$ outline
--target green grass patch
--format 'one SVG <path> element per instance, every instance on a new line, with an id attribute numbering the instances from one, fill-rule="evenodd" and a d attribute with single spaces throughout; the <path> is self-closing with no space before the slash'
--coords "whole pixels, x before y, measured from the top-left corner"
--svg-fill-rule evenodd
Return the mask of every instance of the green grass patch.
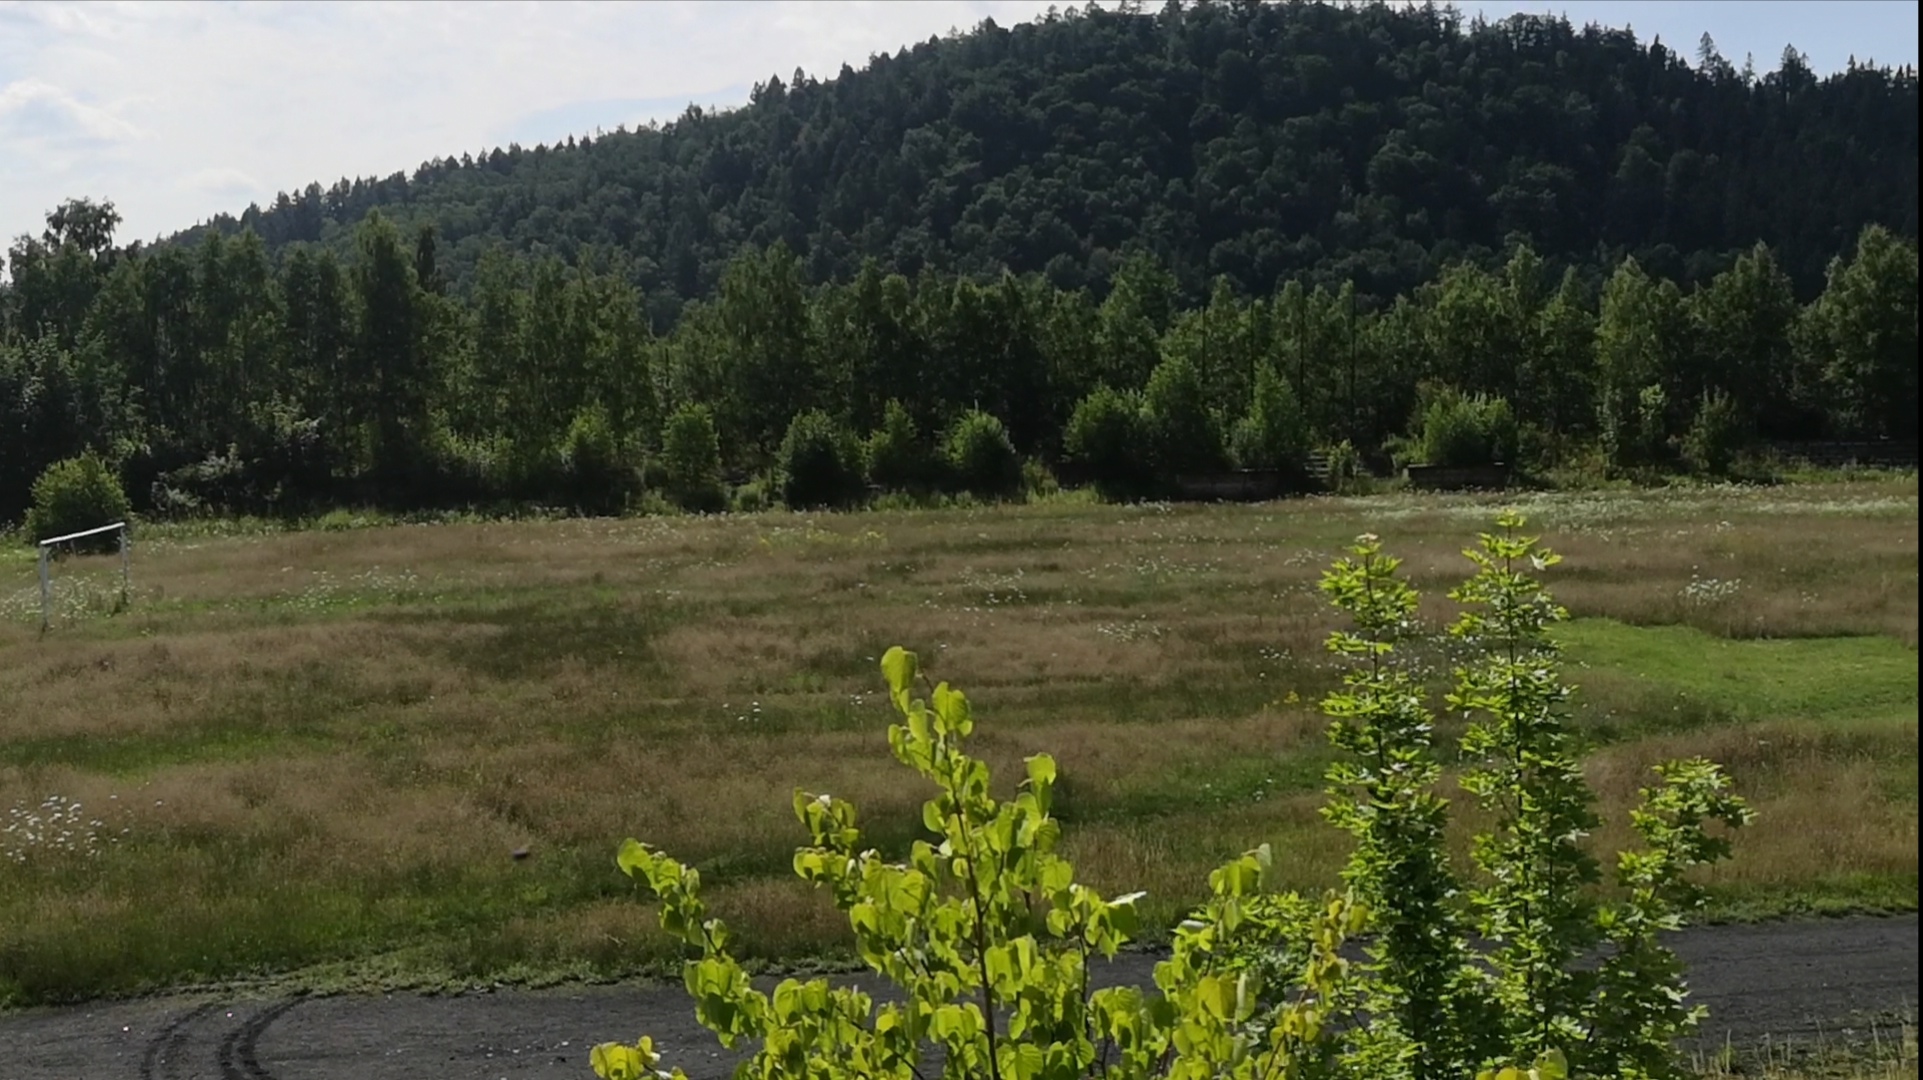
<path id="1" fill-rule="evenodd" d="M 1802 638 L 1775 640 L 1731 640 L 1685 626 L 1636 627 L 1605 619 L 1582 619 L 1563 625 L 1556 634 L 1565 646 L 1572 682 L 1617 694 L 1634 690 L 1657 702 L 1685 700 L 1675 708 L 1695 716 L 1725 714 L 1734 719 L 1755 721 L 1788 720 L 1828 723 L 1876 721 L 1916 721 L 1918 713 L 1918 654 L 1902 643 L 1885 637 Z"/>

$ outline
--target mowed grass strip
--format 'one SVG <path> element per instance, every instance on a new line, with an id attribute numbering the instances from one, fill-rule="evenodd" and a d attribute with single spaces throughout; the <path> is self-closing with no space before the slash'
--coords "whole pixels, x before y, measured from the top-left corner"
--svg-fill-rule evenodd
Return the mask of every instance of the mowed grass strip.
<path id="1" fill-rule="evenodd" d="M 0 835 L 0 1001 L 49 1002 L 268 973 L 420 985 L 447 979 L 607 976 L 665 965 L 675 954 L 611 862 L 615 844 L 633 834 L 696 863 L 757 957 L 787 963 L 843 955 L 845 927 L 826 900 L 791 880 L 795 787 L 851 798 L 883 850 L 905 850 L 927 790 L 888 756 L 877 657 L 898 642 L 976 701 L 979 752 L 1011 783 L 1022 756 L 1046 749 L 1062 761 L 1065 844 L 1091 882 L 1116 891 L 1148 888 L 1151 922 L 1164 927 L 1198 897 L 1208 868 L 1258 842 L 1275 844 L 1286 885 L 1330 884 L 1345 852 L 1317 812 L 1328 753 L 1315 703 L 1341 676 L 1321 645 L 1336 621 L 1315 588 L 1321 571 L 1357 532 L 1379 532 L 1426 592 L 1430 639 L 1412 651 L 1440 683 L 1447 678 L 1446 590 L 1468 572 L 1460 551 L 1500 505 L 1489 498 L 1392 496 L 1233 507 L 1110 507 L 1063 501 L 1020 507 L 838 515 L 477 523 L 221 535 L 157 528 L 137 544 L 133 609 L 111 618 L 79 610 L 39 636 L 31 560 L 0 559 L 0 830 L 34 817 L 41 825 Z M 1709 881 L 1724 916 L 1916 905 L 1916 484 L 1909 481 L 1519 498 L 1567 562 L 1547 576 L 1579 621 L 1563 627 L 1610 846 L 1656 760 L 1701 752 L 1727 761 L 1763 816 Z M 73 559 L 58 570 L 79 591 L 118 566 Z"/>

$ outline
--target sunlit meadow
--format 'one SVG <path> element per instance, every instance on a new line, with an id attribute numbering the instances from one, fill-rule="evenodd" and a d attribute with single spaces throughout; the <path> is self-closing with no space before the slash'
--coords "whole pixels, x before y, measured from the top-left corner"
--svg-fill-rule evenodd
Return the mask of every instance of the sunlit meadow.
<path id="1" fill-rule="evenodd" d="M 269 973 L 350 985 L 614 975 L 659 965 L 670 953 L 611 857 L 621 837 L 639 835 L 698 865 L 755 956 L 787 962 L 835 959 L 844 928 L 831 905 L 791 879 L 796 786 L 852 799 L 878 844 L 906 846 L 926 790 L 888 757 L 877 657 L 898 642 L 976 701 L 977 747 L 1005 777 L 1021 756 L 1046 748 L 1061 760 L 1065 847 L 1094 885 L 1149 890 L 1148 913 L 1162 927 L 1197 896 L 1208 867 L 1258 842 L 1274 844 L 1284 886 L 1332 882 L 1343 840 L 1317 816 L 1327 752 L 1315 703 L 1340 675 L 1321 645 L 1335 620 L 1315 588 L 1321 571 L 1357 532 L 1378 532 L 1421 589 L 1435 638 L 1412 657 L 1446 679 L 1446 590 L 1468 572 L 1460 550 L 1499 508 L 1489 498 L 1395 495 L 1237 506 L 1103 506 L 1068 497 L 1027 506 L 862 513 L 387 525 L 336 518 L 335 528 L 155 527 L 136 533 L 131 607 L 115 615 L 118 562 L 73 558 L 57 566 L 54 628 L 42 636 L 31 549 L 0 551 L 0 1002 L 61 1000 Z M 1915 908 L 1917 892 L 1917 486 L 1913 477 L 1871 482 L 1512 497 L 1566 560 L 1548 579 L 1577 619 L 1562 629 L 1607 825 L 1599 844 L 1624 841 L 1623 811 L 1660 758 L 1702 752 L 1726 762 L 1761 815 L 1710 881 L 1720 916 Z"/>

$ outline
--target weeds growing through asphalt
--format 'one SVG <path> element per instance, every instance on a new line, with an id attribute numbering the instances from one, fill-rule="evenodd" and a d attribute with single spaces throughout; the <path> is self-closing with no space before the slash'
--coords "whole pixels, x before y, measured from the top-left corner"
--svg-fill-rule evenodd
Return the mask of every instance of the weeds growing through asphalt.
<path id="1" fill-rule="evenodd" d="M 1914 1016 L 1904 1019 L 1870 1017 L 1856 1024 L 1803 1039 L 1766 1038 L 1751 1046 L 1726 1045 L 1711 1052 L 1699 1051 L 1695 1056 L 1696 1072 L 1705 1080 L 1914 1080 L 1918 1075 L 1919 1063 Z"/>

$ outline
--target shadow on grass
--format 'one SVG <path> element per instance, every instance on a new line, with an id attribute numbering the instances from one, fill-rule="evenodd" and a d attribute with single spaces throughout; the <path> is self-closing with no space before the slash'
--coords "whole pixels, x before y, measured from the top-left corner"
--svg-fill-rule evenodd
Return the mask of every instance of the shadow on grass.
<path id="1" fill-rule="evenodd" d="M 571 660 L 596 668 L 659 668 L 653 652 L 654 639 L 673 622 L 671 613 L 631 598 L 597 595 L 584 600 L 519 599 L 488 605 L 468 605 L 400 611 L 381 616 L 388 622 L 413 625 L 452 624 L 484 627 L 491 631 L 477 638 L 451 634 L 449 640 L 433 640 L 426 648 L 466 672 L 503 681 L 527 680 L 549 675 Z"/>

